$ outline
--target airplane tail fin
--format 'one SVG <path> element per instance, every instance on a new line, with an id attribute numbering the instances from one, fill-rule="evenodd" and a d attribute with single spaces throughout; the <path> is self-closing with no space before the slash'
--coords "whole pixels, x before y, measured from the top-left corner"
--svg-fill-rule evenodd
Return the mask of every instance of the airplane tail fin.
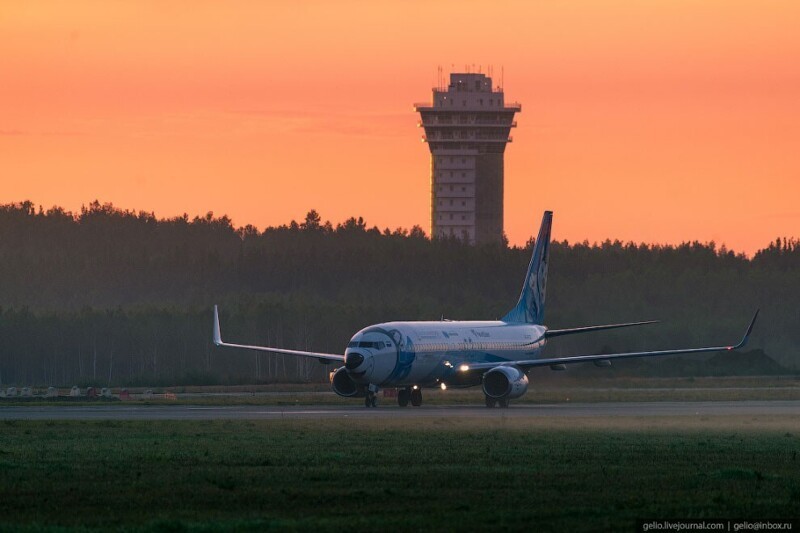
<path id="1" fill-rule="evenodd" d="M 501 319 L 506 322 L 542 324 L 544 317 L 547 270 L 549 258 L 549 248 L 553 211 L 545 211 L 539 233 L 537 237 L 521 294 L 517 305 Z"/>

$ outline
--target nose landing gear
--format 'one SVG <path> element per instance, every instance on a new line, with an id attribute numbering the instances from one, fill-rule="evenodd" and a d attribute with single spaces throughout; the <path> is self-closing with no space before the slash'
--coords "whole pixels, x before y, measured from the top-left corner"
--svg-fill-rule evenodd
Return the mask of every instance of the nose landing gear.
<path id="1" fill-rule="evenodd" d="M 377 394 L 379 390 L 378 386 L 371 384 L 367 387 L 365 399 L 365 407 L 370 408 L 376 408 L 378 403 Z"/>
<path id="2" fill-rule="evenodd" d="M 372 391 L 368 391 L 365 397 L 365 407 L 369 408 L 372 407 L 372 408 L 377 407 L 378 402 L 376 393 Z"/>

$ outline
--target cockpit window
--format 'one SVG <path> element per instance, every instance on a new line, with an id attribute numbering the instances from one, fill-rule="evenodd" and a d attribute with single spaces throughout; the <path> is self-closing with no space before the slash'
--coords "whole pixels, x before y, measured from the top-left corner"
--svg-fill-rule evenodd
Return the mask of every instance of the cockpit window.
<path id="1" fill-rule="evenodd" d="M 380 349 L 389 344 L 382 341 L 352 341 L 348 343 L 348 348 L 360 347 L 361 348 L 369 348 Z"/>

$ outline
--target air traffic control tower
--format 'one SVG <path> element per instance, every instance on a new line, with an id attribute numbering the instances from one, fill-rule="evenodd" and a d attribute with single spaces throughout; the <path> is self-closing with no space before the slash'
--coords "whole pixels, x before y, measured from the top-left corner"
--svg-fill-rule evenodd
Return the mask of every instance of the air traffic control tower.
<path id="1" fill-rule="evenodd" d="M 501 243 L 503 238 L 504 170 L 504 152 L 507 143 L 512 141 L 510 129 L 517 126 L 513 116 L 522 109 L 519 103 L 505 104 L 503 88 L 492 88 L 492 78 L 480 73 L 451 73 L 449 86 L 433 88 L 433 103 L 414 104 L 421 117 L 420 127 L 424 127 L 425 135 L 422 140 L 428 144 L 431 154 L 431 237 L 455 236 L 472 244 Z"/>

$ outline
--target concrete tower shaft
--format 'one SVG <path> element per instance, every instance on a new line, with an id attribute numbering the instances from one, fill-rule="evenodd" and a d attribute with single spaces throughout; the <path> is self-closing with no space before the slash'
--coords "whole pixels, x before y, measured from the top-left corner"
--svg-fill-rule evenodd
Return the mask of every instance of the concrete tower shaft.
<path id="1" fill-rule="evenodd" d="M 511 142 L 510 129 L 516 126 L 514 114 L 521 111 L 521 104 L 505 104 L 503 89 L 492 87 L 492 79 L 483 74 L 463 73 L 451 73 L 448 87 L 433 88 L 433 102 L 414 105 L 421 117 L 419 126 L 424 128 L 425 134 L 423 141 L 428 143 L 431 153 L 431 236 L 436 237 L 454 236 L 472 244 L 501 243 L 503 236 L 504 154 L 506 143 Z"/>

